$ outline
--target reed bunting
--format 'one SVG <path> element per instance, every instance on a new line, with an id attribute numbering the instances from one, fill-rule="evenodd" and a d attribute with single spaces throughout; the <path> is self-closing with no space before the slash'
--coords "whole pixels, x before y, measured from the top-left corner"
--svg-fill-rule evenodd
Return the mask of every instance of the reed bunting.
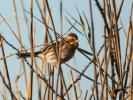
<path id="1" fill-rule="evenodd" d="M 74 55 L 77 47 L 78 47 L 78 39 L 77 35 L 73 33 L 69 33 L 66 37 L 61 40 L 61 49 L 60 62 L 62 63 L 66 62 L 71 59 Z M 58 64 L 58 56 L 56 51 L 59 51 L 60 43 L 60 41 L 57 41 L 57 42 L 50 44 L 45 48 L 42 49 L 34 53 L 35 57 L 39 57 L 43 59 L 45 57 L 47 62 L 50 64 L 54 65 Z M 25 53 L 21 52 L 17 54 L 20 58 L 23 58 L 30 57 L 30 53 L 31 55 L 30 51 L 29 53 Z M 57 47 L 56 45 L 57 43 Z"/>

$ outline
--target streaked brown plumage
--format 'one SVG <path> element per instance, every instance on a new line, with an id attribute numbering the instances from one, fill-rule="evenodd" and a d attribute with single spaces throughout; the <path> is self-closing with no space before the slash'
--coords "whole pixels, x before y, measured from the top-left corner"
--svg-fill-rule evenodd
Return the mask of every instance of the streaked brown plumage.
<path id="1" fill-rule="evenodd" d="M 62 39 L 61 51 L 61 55 L 60 59 L 61 63 L 67 62 L 69 60 L 74 56 L 76 48 L 78 47 L 78 39 L 77 35 L 73 33 L 69 33 L 64 39 Z M 54 43 L 52 44 L 47 46 L 46 48 L 42 49 L 41 50 L 34 53 L 36 57 L 44 58 L 45 57 L 48 63 L 53 65 L 58 64 L 58 56 L 56 52 L 57 51 L 56 48 L 56 43 Z M 17 55 L 22 58 L 29 57 L 30 57 L 30 53 L 18 53 Z M 58 52 L 59 50 L 59 45 L 60 41 L 58 41 L 58 46 L 57 46 L 58 48 Z"/>

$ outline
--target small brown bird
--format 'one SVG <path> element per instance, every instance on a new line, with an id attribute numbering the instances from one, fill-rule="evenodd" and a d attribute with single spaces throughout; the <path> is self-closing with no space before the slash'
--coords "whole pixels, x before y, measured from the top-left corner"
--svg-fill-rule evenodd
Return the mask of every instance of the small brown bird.
<path id="1" fill-rule="evenodd" d="M 67 62 L 69 60 L 74 56 L 76 49 L 78 46 L 78 39 L 77 35 L 73 33 L 69 33 L 63 40 L 62 38 L 61 49 L 61 54 L 60 59 L 61 63 Z M 34 53 L 35 57 L 39 57 L 43 59 L 45 57 L 47 62 L 50 64 L 54 65 L 58 64 L 58 56 L 56 52 L 57 51 L 56 49 L 56 43 L 54 43 L 49 45 L 45 48 L 41 49 L 41 50 Z M 30 56 L 30 54 L 32 53 L 18 53 L 17 55 L 21 58 L 31 57 Z M 57 41 L 59 43 L 57 43 L 58 45 L 57 46 L 58 48 L 57 48 L 59 52 L 59 47 L 60 47 L 59 44 L 60 46 L 60 41 Z"/>

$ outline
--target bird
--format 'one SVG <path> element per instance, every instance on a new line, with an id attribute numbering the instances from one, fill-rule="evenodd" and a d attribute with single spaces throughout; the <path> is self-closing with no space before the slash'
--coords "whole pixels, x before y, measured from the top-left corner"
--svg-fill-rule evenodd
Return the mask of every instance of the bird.
<path id="1" fill-rule="evenodd" d="M 59 61 L 59 55 L 57 55 L 57 51 L 59 51 L 60 46 L 61 48 L 60 61 L 61 64 L 66 62 L 68 61 L 74 56 L 75 52 L 79 45 L 78 42 L 78 36 L 74 33 L 69 33 L 66 37 L 61 40 L 58 40 L 58 41 L 51 44 L 49 44 L 44 48 L 43 48 L 38 51 L 34 52 L 34 56 L 37 57 L 44 59 L 45 58 L 48 63 L 52 65 L 57 65 Z M 18 57 L 21 58 L 26 58 L 31 56 L 31 53 L 30 52 L 26 53 L 28 52 L 21 52 L 17 53 Z M 60 45 L 61 42 L 61 46 Z"/>

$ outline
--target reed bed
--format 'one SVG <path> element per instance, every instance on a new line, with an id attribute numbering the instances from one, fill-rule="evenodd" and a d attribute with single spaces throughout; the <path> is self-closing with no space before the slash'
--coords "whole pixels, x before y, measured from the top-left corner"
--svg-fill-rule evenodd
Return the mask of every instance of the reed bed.
<path id="1" fill-rule="evenodd" d="M 80 6 L 75 6 L 76 12 L 79 17 L 75 16 L 69 12 L 69 7 L 64 9 L 64 0 L 55 0 L 58 2 L 59 8 L 55 9 L 59 11 L 58 20 L 59 18 L 58 27 L 60 29 L 57 29 L 56 19 L 53 17 L 55 12 L 52 12 L 52 8 L 49 0 L 29 0 L 29 5 L 24 4 L 26 3 L 22 0 L 20 0 L 22 19 L 24 24 L 20 23 L 20 18 L 18 15 L 19 11 L 18 10 L 17 0 L 12 0 L 13 14 L 14 12 L 15 17 L 11 18 L 7 18 L 2 14 L 0 13 L 1 20 L 0 24 L 6 26 L 5 30 L 7 30 L 11 37 L 11 38 L 15 39 L 15 44 L 10 40 L 6 38 L 4 32 L 0 32 L 0 86 L 0 93 L 1 99 L 6 100 L 10 99 L 13 100 L 35 100 L 35 98 L 39 100 L 102 100 L 133 100 L 133 34 L 133 2 L 132 0 L 128 10 L 127 8 L 128 20 L 125 27 L 124 23 L 124 19 L 122 18 L 123 10 L 125 6 L 126 0 L 120 0 L 118 5 L 118 1 L 114 0 L 88 0 L 88 9 L 85 11 L 80 11 Z M 75 67 L 80 65 L 76 64 L 76 62 L 73 64 L 67 62 L 62 65 L 59 59 L 58 67 L 53 66 L 47 63 L 46 59 L 40 59 L 35 57 L 34 52 L 42 47 L 45 48 L 49 42 L 55 41 L 55 42 L 65 36 L 68 32 L 73 32 L 77 34 L 80 40 L 85 39 L 86 43 L 82 43 L 82 41 L 79 41 L 84 48 L 78 47 L 76 53 L 80 54 L 74 57 L 75 61 L 82 62 L 82 56 L 83 58 L 83 62 L 87 63 L 82 64 L 80 68 Z M 30 52 L 31 54 L 30 58 L 23 58 L 19 59 L 16 55 L 20 52 Z M 95 13 L 94 8 L 98 9 L 98 15 L 100 15 L 101 21 L 96 23 L 95 18 Z M 64 19 L 69 27 L 65 33 L 63 30 L 65 26 L 64 24 Z M 96 33 L 96 28 L 101 28 L 102 32 L 101 34 Z M 9 19 L 15 23 L 15 27 L 9 24 Z M 99 45 L 97 37 L 101 37 L 102 41 Z M 60 49 L 57 53 L 58 58 L 60 59 L 60 53 L 61 53 Z M 39 15 L 36 15 L 35 10 L 36 12 L 35 5 L 36 7 Z M 38 31 L 38 22 L 41 30 L 42 31 Z M 25 28 L 26 32 L 24 33 L 20 32 Z M 25 5 L 30 9 L 25 9 Z M 96 25 L 101 22 L 101 26 Z M 17 69 L 12 74 L 13 69 Z M 15 76 L 11 75 L 15 73 Z M 87 84 L 86 81 L 83 80 L 87 80 Z"/>

